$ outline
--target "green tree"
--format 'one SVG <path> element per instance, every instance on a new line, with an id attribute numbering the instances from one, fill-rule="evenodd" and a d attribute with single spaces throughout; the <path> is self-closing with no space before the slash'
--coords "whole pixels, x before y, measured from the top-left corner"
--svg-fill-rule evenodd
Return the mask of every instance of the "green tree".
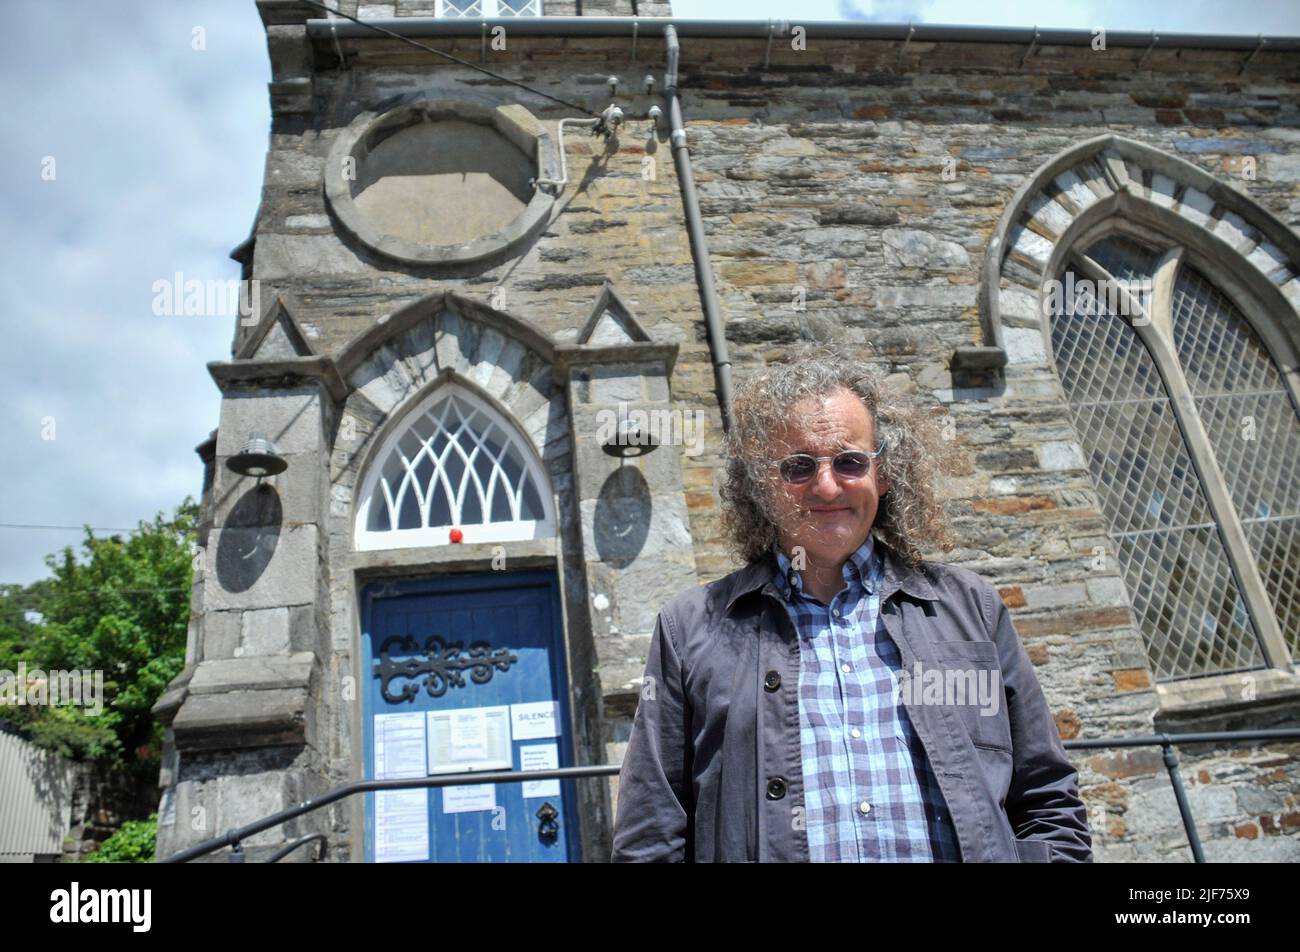
<path id="1" fill-rule="evenodd" d="M 0 593 L 0 667 L 13 671 L 22 660 L 28 668 L 103 671 L 104 707 L 99 715 L 88 715 L 85 708 L 58 706 L 0 708 L 0 716 L 18 726 L 34 743 L 73 758 L 94 758 L 131 773 L 138 782 L 155 781 L 160 764 L 163 731 L 149 710 L 183 666 L 190 605 L 191 563 L 199 507 L 188 496 L 169 519 L 159 512 L 151 522 L 142 522 L 126 537 L 96 538 L 87 526 L 80 559 L 70 546 L 45 559 L 53 576 L 28 586 L 7 586 Z"/>

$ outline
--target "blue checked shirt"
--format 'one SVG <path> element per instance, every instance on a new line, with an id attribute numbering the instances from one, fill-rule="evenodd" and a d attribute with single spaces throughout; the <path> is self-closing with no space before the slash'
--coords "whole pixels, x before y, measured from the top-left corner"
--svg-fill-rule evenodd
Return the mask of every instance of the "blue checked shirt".
<path id="1" fill-rule="evenodd" d="M 807 832 L 811 862 L 959 862 L 960 852 L 943 797 L 923 747 L 904 708 L 894 701 L 901 657 L 879 616 L 878 586 L 883 568 L 870 536 L 846 561 L 842 570 L 846 585 L 827 606 L 804 592 L 801 577 L 779 546 L 773 546 L 781 570 L 774 582 L 782 594 L 800 640 L 799 715 Z"/>

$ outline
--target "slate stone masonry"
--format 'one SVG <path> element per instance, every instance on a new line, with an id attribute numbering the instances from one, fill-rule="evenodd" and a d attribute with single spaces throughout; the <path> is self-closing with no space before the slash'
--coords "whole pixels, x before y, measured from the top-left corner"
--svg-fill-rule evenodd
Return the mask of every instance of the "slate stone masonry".
<path id="1" fill-rule="evenodd" d="M 485 66 L 597 112 L 608 104 L 607 75 L 621 76 L 619 103 L 629 117 L 613 150 L 572 124 L 563 133 L 569 180 L 540 236 L 516 256 L 456 269 L 399 264 L 349 239 L 329 212 L 322 183 L 329 152 L 356 116 L 408 97 L 525 108 L 556 144 L 564 106 L 391 42 L 347 40 L 348 68 L 304 34 L 305 6 L 261 0 L 273 65 L 273 122 L 251 266 L 264 300 L 278 302 L 259 328 L 237 328 L 231 360 L 213 368 L 225 395 L 204 519 L 211 522 L 187 668 L 159 709 L 171 722 L 163 798 L 176 820 L 159 831 L 163 854 L 362 775 L 355 695 L 358 585 L 368 577 L 487 564 L 484 552 L 359 554 L 351 546 L 353 491 L 368 454 L 406 402 L 452 372 L 495 394 L 524 427 L 551 477 L 562 524 L 557 539 L 518 547 L 519 566 L 556 567 L 563 579 L 578 746 L 587 762 L 617 762 L 626 740 L 657 605 L 736 568 L 718 534 L 721 415 L 668 130 L 640 119 L 661 97 L 638 94 L 643 74 L 663 75 L 663 42 L 615 39 L 516 37 Z M 1012 348 L 1005 368 L 953 370 L 954 351 L 985 344 L 978 304 L 983 263 L 1001 213 L 1017 187 L 1053 156 L 1085 139 L 1112 133 L 1186 160 L 1262 205 L 1293 231 L 1300 225 L 1300 55 L 1262 51 L 1243 72 L 1241 53 L 1196 49 L 1093 49 L 982 44 L 810 39 L 804 51 L 758 40 L 689 38 L 682 41 L 681 104 L 735 378 L 767 365 L 798 340 L 834 341 L 945 414 L 972 465 L 944 488 L 961 546 L 939 558 L 968 566 L 993 581 L 1009 607 L 1065 738 L 1295 723 L 1296 685 L 1252 704 L 1225 695 L 1175 717 L 1163 708 L 1055 371 L 1035 347 Z M 1300 859 L 1300 768 L 1293 743 L 1180 750 L 1184 778 L 1210 860 L 1281 861 Z M 1158 749 L 1077 755 L 1100 862 L 1187 860 L 1186 842 Z M 593 415 L 623 403 L 703 415 L 703 451 L 673 446 L 621 463 L 599 451 Z M 359 801 L 324 810 L 249 842 L 266 850 L 305 830 L 329 833 L 332 860 L 356 860 Z M 250 427 L 272 432 L 291 465 L 266 495 L 224 468 Z M 587 782 L 583 813 L 587 859 L 605 859 L 616 787 Z M 362 16 L 432 15 L 429 3 L 361 4 Z M 478 63 L 478 37 L 421 41 Z M 641 526 L 632 549 L 609 524 Z M 255 579 L 242 576 L 248 559 L 265 561 Z"/>

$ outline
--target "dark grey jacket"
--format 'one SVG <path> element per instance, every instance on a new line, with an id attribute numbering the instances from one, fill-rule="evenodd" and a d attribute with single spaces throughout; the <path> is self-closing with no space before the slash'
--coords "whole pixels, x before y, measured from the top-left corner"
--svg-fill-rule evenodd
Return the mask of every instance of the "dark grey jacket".
<path id="1" fill-rule="evenodd" d="M 613 861 L 808 862 L 798 710 L 799 647 L 793 623 L 772 580 L 779 569 L 771 552 L 763 560 L 673 598 L 660 612 L 650 645 L 643 688 L 621 770 L 612 857 Z M 1003 600 L 989 583 L 968 569 L 929 561 L 912 569 L 877 538 L 884 566 L 880 613 L 909 673 L 919 660 L 923 669 L 985 669 L 990 683 L 998 670 L 1004 697 L 997 716 L 986 716 L 973 704 L 919 703 L 908 695 L 901 699 L 935 770 L 966 862 L 1092 862 L 1091 839 L 1084 806 L 1052 716 Z"/>

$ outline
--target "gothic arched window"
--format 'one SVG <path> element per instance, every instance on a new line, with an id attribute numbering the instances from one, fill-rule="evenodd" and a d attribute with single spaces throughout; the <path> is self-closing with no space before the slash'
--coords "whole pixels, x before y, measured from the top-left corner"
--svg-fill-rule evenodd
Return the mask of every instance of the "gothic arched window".
<path id="1" fill-rule="evenodd" d="M 356 547 L 361 550 L 450 544 L 450 530 L 461 529 L 463 543 L 497 542 L 554 536 L 554 520 L 545 477 L 531 448 L 496 410 L 460 384 L 445 384 L 402 420 L 399 429 L 389 437 L 376 455 L 362 492 L 356 523 Z"/>
<path id="2" fill-rule="evenodd" d="M 1116 220 L 1075 245 L 1048 296 L 1051 351 L 1124 574 L 1155 675 L 1159 681 L 1286 666 L 1300 651 L 1300 411 L 1276 360 L 1244 310 L 1207 274 L 1214 268 L 1184 247 L 1137 226 Z"/>

